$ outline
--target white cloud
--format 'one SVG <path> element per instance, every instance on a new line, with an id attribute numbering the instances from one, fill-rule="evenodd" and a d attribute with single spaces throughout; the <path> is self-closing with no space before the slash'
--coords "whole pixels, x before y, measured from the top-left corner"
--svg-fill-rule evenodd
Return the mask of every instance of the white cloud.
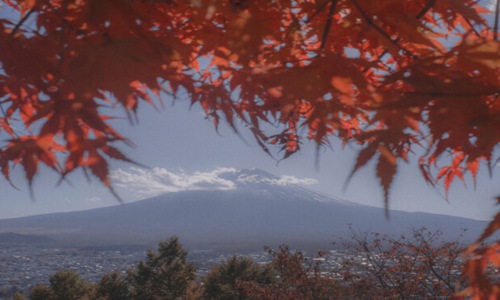
<path id="1" fill-rule="evenodd" d="M 236 177 L 238 170 L 231 168 L 217 168 L 209 172 L 199 172 L 189 173 L 183 170 L 175 171 L 171 171 L 164 168 L 155 168 L 147 170 L 133 167 L 126 169 L 119 169 L 112 171 L 111 176 L 114 185 L 128 190 L 140 197 L 150 197 L 165 193 L 173 192 L 197 190 L 229 190 L 236 189 L 238 184 L 263 183 L 280 186 L 291 185 L 306 185 L 317 184 L 316 180 L 308 178 L 299 178 L 292 176 L 283 176 L 279 178 L 270 178 L 257 175 L 240 174 Z"/>
<path id="2" fill-rule="evenodd" d="M 132 167 L 127 170 L 119 169 L 112 172 L 111 177 L 116 185 L 133 191 L 141 196 L 155 196 L 163 193 L 193 190 L 229 190 L 235 188 L 235 183 L 220 177 L 221 174 L 229 173 L 233 173 L 237 170 L 228 168 L 219 168 L 209 172 L 196 172 L 192 174 L 188 174 L 182 170 L 176 173 L 163 168 L 155 168 L 148 170 L 141 169 Z"/>
<path id="3" fill-rule="evenodd" d="M 236 181 L 242 183 L 267 183 L 273 185 L 283 186 L 290 185 L 309 185 L 318 184 L 317 180 L 309 178 L 298 178 L 294 176 L 289 176 L 285 175 L 277 179 L 271 178 L 264 178 L 257 175 L 240 175 Z"/>

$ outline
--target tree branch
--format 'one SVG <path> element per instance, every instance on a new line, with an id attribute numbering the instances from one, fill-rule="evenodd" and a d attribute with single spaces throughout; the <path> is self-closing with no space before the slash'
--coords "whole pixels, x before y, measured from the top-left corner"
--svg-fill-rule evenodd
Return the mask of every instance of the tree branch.
<path id="1" fill-rule="evenodd" d="M 493 38 L 496 42 L 498 39 L 498 30 L 499 26 L 500 10 L 500 0 L 497 0 L 496 3 L 495 15 L 495 19 L 493 33 Z"/>
<path id="2" fill-rule="evenodd" d="M 15 34 L 19 29 L 25 22 L 35 10 L 36 6 L 36 5 L 34 6 L 26 14 L 16 25 L 13 29 L 11 33 L 9 34 L 12 36 L 16 35 Z"/>
<path id="3" fill-rule="evenodd" d="M 434 3 L 435 5 L 436 0 L 429 0 L 426 5 L 416 16 L 417 20 L 421 19 L 432 7 L 433 9 Z"/>
<path id="4" fill-rule="evenodd" d="M 418 20 L 422 18 L 434 5 L 436 1 L 437 0 L 429 0 L 424 8 L 417 14 L 416 19 Z M 388 50 L 384 50 L 377 58 L 375 61 L 380 61 L 388 52 Z M 365 72 L 370 68 L 366 68 L 363 70 L 363 74 Z M 396 38 L 394 42 L 398 42 L 400 38 Z"/>
<path id="5" fill-rule="evenodd" d="M 305 22 L 305 24 L 307 24 L 313 19 L 326 7 L 327 3 L 331 1 L 332 0 L 324 0 L 321 4 L 311 15 Z"/>
<path id="6" fill-rule="evenodd" d="M 5 125 L 7 125 L 12 133 L 13 133 L 16 138 L 19 138 L 18 134 L 16 133 L 14 129 L 11 125 L 9 121 L 10 118 L 7 114 L 3 106 L 3 103 L 0 103 L 0 110 L 4 118 Z"/>
<path id="7" fill-rule="evenodd" d="M 336 4 L 337 4 L 337 0 L 332 0 L 330 7 L 328 16 L 327 20 L 323 34 L 321 42 L 320 49 L 323 49 L 325 45 L 331 26 L 334 12 L 335 12 Z"/>
<path id="8" fill-rule="evenodd" d="M 351 1 L 356 8 L 360 13 L 364 20 L 374 29 L 386 39 L 406 54 L 415 59 L 419 58 L 416 56 L 407 49 L 398 43 L 398 39 L 392 39 L 386 32 L 373 22 L 371 18 L 366 13 L 356 0 L 351 0 Z"/>

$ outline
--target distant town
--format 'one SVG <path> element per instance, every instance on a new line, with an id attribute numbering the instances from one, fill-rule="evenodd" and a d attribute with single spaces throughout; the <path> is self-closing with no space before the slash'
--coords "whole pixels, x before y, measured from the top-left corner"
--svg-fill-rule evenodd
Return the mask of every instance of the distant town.
<path id="1" fill-rule="evenodd" d="M 37 246 L 15 245 L 0 245 L 0 300 L 10 299 L 17 292 L 27 292 L 32 287 L 38 284 L 48 284 L 49 277 L 60 270 L 71 270 L 79 273 L 84 279 L 94 283 L 99 281 L 105 273 L 116 271 L 125 276 L 128 269 L 135 267 L 138 262 L 145 259 L 146 248 L 136 246 L 104 247 L 106 248 L 92 247 L 79 248 L 73 247 Z M 197 277 L 200 278 L 207 274 L 213 266 L 233 256 L 245 256 L 260 264 L 265 264 L 270 262 L 272 258 L 265 250 L 258 251 L 226 252 L 219 250 L 189 250 L 189 260 L 197 266 Z M 329 259 L 321 258 L 314 258 L 317 253 L 309 252 L 304 252 L 311 260 L 318 259 L 324 260 L 324 268 L 333 268 L 339 264 L 339 258 L 347 254 L 330 249 Z M 358 259 L 362 264 L 367 259 L 361 255 Z"/>

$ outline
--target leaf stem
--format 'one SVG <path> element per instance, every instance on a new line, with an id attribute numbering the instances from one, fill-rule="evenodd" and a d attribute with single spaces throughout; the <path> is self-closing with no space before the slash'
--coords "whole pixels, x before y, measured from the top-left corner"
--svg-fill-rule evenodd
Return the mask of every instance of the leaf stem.
<path id="1" fill-rule="evenodd" d="M 320 49 L 323 49 L 325 45 L 331 26 L 334 12 L 335 12 L 336 4 L 337 4 L 337 0 L 333 0 L 331 3 L 327 20 L 323 34 L 321 42 Z"/>

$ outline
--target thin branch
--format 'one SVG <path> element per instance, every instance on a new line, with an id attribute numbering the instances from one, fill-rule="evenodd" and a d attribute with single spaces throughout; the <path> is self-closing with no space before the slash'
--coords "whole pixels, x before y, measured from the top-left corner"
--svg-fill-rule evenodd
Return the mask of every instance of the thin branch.
<path id="1" fill-rule="evenodd" d="M 413 54 L 407 49 L 398 43 L 398 39 L 392 39 L 386 32 L 373 22 L 371 18 L 366 13 L 356 0 L 351 0 L 351 1 L 359 12 L 365 21 L 374 29 L 385 38 L 398 48 L 408 55 L 415 59 L 419 58 Z"/>
<path id="2" fill-rule="evenodd" d="M 427 262 L 430 270 L 435 277 L 443 283 L 444 283 L 450 292 L 453 292 L 455 289 L 452 283 L 444 278 L 435 268 L 435 267 L 437 264 L 437 263 L 433 258 L 433 253 L 426 253 L 428 252 L 424 253 L 424 254 L 428 260 Z"/>
<path id="3" fill-rule="evenodd" d="M 4 118 L 4 120 L 5 124 L 9 127 L 11 131 L 17 139 L 19 137 L 12 126 L 11 125 L 9 121 L 9 117 L 8 117 L 6 112 L 2 104 L 0 104 L 0 110 Z"/>
<path id="4" fill-rule="evenodd" d="M 62 8 L 62 12 L 59 15 L 61 24 L 61 28 L 59 37 L 60 47 L 59 54 L 60 52 L 59 58 L 57 63 L 59 67 L 61 66 L 65 58 L 65 39 L 66 37 L 65 32 L 68 25 L 68 23 L 65 18 L 67 13 L 67 6 L 68 8 L 67 0 L 65 0 Z"/>
<path id="5" fill-rule="evenodd" d="M 16 25 L 12 31 L 10 35 L 12 36 L 16 35 L 15 34 L 19 29 L 26 21 L 35 10 L 36 6 L 36 4 L 34 7 L 30 9 L 26 15 L 22 18 L 21 19 Z"/>
<path id="6" fill-rule="evenodd" d="M 323 49 L 325 45 L 331 26 L 333 18 L 333 15 L 335 11 L 336 5 L 338 1 L 337 0 L 333 0 L 331 3 L 327 20 L 323 34 L 321 42 L 320 49 Z"/>
<path id="7" fill-rule="evenodd" d="M 326 6 L 329 1 L 330 3 L 330 0 L 324 0 L 321 4 L 311 15 L 305 22 L 305 24 L 307 24 L 319 14 Z"/>
<path id="8" fill-rule="evenodd" d="M 493 38 L 496 42 L 498 39 L 498 30 L 499 26 L 500 10 L 500 0 L 497 0 L 496 3 L 495 15 L 495 19 L 493 33 Z"/>
<path id="9" fill-rule="evenodd" d="M 475 29 L 473 24 L 470 21 L 470 20 L 464 17 L 464 19 L 471 28 L 471 29 L 477 37 L 481 37 L 481 34 Z"/>
<path id="10" fill-rule="evenodd" d="M 425 16 L 430 9 L 433 8 L 434 4 L 435 4 L 436 0 L 432 0 L 428 1 L 425 7 L 417 14 L 416 19 L 418 20 Z M 384 50 L 376 59 L 375 61 L 380 61 L 388 52 L 388 50 Z M 367 71 L 370 68 L 366 67 L 363 71 L 363 73 Z M 395 42 L 399 42 L 399 37 L 395 39 Z"/>
<path id="11" fill-rule="evenodd" d="M 424 8 L 416 15 L 417 20 L 421 19 L 432 7 L 433 9 L 434 3 L 435 5 L 436 0 L 429 0 Z"/>

